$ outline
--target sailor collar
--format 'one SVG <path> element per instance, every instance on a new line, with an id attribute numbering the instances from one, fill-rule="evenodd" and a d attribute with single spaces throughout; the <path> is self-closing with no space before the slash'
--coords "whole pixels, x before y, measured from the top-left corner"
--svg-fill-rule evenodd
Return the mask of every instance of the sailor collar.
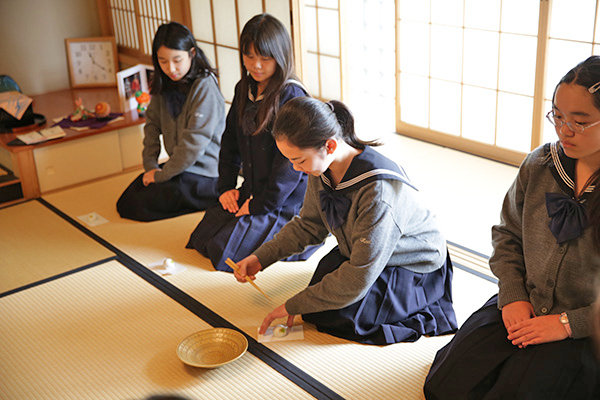
<path id="1" fill-rule="evenodd" d="M 398 180 L 416 190 L 418 190 L 410 181 L 404 170 L 397 164 L 370 147 L 366 146 L 362 152 L 354 157 L 347 171 L 339 184 L 333 187 L 329 169 L 319 176 L 326 190 L 342 193 L 353 191 L 358 189 L 367 184 L 376 180 Z"/>
<path id="2" fill-rule="evenodd" d="M 262 92 L 258 97 L 255 97 L 252 90 L 257 91 L 257 85 L 255 84 L 250 84 L 248 90 L 248 98 L 251 102 L 255 102 L 263 100 L 264 96 Z M 302 83 L 297 80 L 293 79 L 289 79 L 286 81 L 286 85 L 290 85 L 292 84 L 298 86 L 302 89 L 303 89 L 305 93 L 308 93 L 308 91 L 304 86 Z"/>
<path id="3" fill-rule="evenodd" d="M 575 168 L 576 160 L 567 156 L 564 152 L 564 150 L 558 141 L 547 145 L 547 151 L 550 155 L 552 161 L 551 166 L 551 172 L 555 180 L 564 192 L 575 198 Z M 582 197 L 587 193 L 592 193 L 595 189 L 595 185 L 588 185 L 580 197 Z"/>
<path id="4" fill-rule="evenodd" d="M 256 98 L 252 92 L 253 91 L 252 88 L 253 85 L 248 85 L 250 86 L 248 89 L 248 99 L 252 102 L 256 102 L 261 100 L 265 97 L 264 96 L 262 93 L 258 96 Z M 256 88 L 255 86 L 255 90 L 257 90 Z"/>
<path id="5" fill-rule="evenodd" d="M 557 193 L 547 192 L 545 195 L 547 212 L 550 219 L 549 228 L 559 244 L 578 238 L 589 224 L 585 205 L 587 194 L 592 192 L 596 186 L 590 185 L 584 189 L 584 191 L 579 198 L 575 197 L 575 160 L 567 156 L 558 141 L 548 145 L 545 149 L 547 153 L 549 152 L 551 160 L 550 167 L 551 172 L 555 180 L 561 188 L 564 193 Z"/>

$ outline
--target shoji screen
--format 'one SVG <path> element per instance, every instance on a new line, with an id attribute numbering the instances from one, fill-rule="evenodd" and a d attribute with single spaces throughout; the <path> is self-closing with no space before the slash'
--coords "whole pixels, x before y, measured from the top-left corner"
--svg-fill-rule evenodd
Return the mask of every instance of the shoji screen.
<path id="1" fill-rule="evenodd" d="M 343 74 L 345 58 L 343 54 L 345 36 L 343 29 L 343 2 L 336 0 L 305 0 L 302 12 L 302 34 L 306 49 L 303 61 L 304 82 L 312 95 L 323 100 L 337 99 L 344 100 L 345 94 Z"/>
<path id="2" fill-rule="evenodd" d="M 119 53 L 119 60 L 124 68 L 139 63 L 151 64 L 151 47 L 154 34 L 160 24 L 171 21 L 177 21 L 189 26 L 189 6 L 187 0 L 98 0 L 99 17 L 104 35 L 115 36 Z"/>
<path id="3" fill-rule="evenodd" d="M 245 23 L 255 15 L 265 12 L 272 14 L 283 23 L 291 34 L 291 4 L 289 0 L 194 0 L 190 2 L 191 18 L 191 27 L 200 47 L 211 61 L 213 65 L 218 68 L 221 90 L 227 102 L 231 102 L 233 98 L 235 85 L 240 79 L 241 68 L 239 54 L 239 35 Z"/>

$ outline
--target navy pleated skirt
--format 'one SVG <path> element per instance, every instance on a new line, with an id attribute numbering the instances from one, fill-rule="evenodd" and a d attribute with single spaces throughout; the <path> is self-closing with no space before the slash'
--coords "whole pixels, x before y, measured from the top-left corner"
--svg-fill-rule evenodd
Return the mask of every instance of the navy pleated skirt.
<path id="1" fill-rule="evenodd" d="M 425 382 L 424 393 L 427 400 L 456 399 L 525 399 L 531 400 L 580 399 L 600 399 L 600 371 L 591 340 L 587 339 L 570 339 L 538 345 L 531 345 L 523 349 L 511 344 L 507 338 L 508 334 L 503 323 L 501 311 L 497 307 L 497 294 L 466 321 L 450 343 L 438 351 Z"/>
<path id="2" fill-rule="evenodd" d="M 451 282 L 452 278 L 452 265 L 449 256 L 443 266 L 437 270 L 429 273 L 416 273 L 401 267 L 386 267 L 363 299 L 342 309 L 301 315 L 304 321 L 314 324 L 318 330 L 339 337 L 362 343 L 380 345 L 415 341 L 422 335 L 440 335 L 456 332 L 457 324 L 452 302 Z M 325 275 L 337 269 L 347 258 L 340 254 L 337 246 L 321 260 L 311 280 L 310 285 L 320 282 Z"/>
<path id="3" fill-rule="evenodd" d="M 160 183 L 154 183 L 147 186 L 143 185 L 143 174 L 139 175 L 124 192 L 117 202 L 117 210 L 122 218 L 145 222 L 165 219 L 204 210 L 216 204 L 218 196 L 217 185 L 218 178 L 211 178 L 183 171 L 183 173 L 174 177 L 168 181 Z"/>
<path id="4" fill-rule="evenodd" d="M 214 268 L 221 271 L 233 272 L 231 268 L 225 264 L 225 259 L 230 258 L 234 261 L 238 261 L 248 256 L 262 244 L 272 239 L 275 234 L 290 220 L 299 212 L 300 206 L 294 207 L 285 207 L 260 215 L 246 215 L 239 218 L 225 210 L 220 204 L 207 210 L 203 218 L 191 235 L 186 247 L 195 249 L 202 254 L 210 259 Z M 303 261 L 309 258 L 320 246 L 311 246 L 302 253 L 291 256 L 282 261 Z"/>

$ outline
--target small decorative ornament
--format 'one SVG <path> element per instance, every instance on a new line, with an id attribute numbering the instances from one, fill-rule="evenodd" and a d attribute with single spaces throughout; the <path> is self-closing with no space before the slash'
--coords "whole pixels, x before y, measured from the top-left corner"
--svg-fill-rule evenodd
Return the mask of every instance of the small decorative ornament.
<path id="1" fill-rule="evenodd" d="M 96 104 L 95 109 L 95 113 L 97 118 L 106 118 L 110 115 L 111 109 L 110 105 L 106 102 L 100 102 Z"/>
<path id="2" fill-rule="evenodd" d="M 89 110 L 86 109 L 81 98 L 76 98 L 75 103 L 76 107 L 69 117 L 70 121 L 76 122 L 82 120 L 86 120 L 89 118 L 94 118 L 95 114 Z"/>
<path id="3" fill-rule="evenodd" d="M 135 94 L 136 101 L 138 102 L 137 110 L 140 116 L 144 116 L 146 110 L 151 98 L 149 94 L 138 90 Z"/>

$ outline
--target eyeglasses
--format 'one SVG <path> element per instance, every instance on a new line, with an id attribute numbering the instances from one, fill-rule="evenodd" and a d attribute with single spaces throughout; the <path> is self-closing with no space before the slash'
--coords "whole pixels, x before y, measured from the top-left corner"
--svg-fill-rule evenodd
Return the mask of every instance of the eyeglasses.
<path id="1" fill-rule="evenodd" d="M 580 124 L 575 122 L 566 122 L 563 116 L 558 115 L 552 110 L 546 114 L 546 117 L 552 125 L 559 129 L 560 129 L 566 124 L 569 129 L 575 133 L 582 133 L 586 129 L 600 124 L 600 121 L 595 122 L 587 125 Z"/>

